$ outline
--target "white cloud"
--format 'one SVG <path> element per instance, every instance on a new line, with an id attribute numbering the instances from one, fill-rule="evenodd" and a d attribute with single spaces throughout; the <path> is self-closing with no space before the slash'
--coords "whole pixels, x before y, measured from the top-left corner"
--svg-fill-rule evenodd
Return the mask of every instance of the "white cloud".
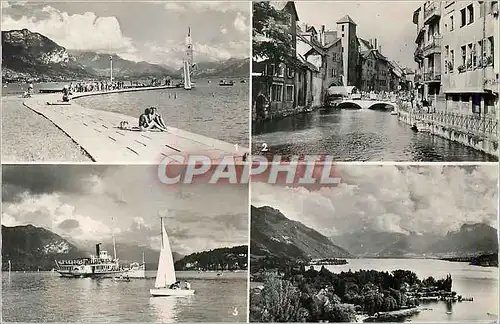
<path id="1" fill-rule="evenodd" d="M 178 3 L 172 2 L 167 2 L 166 4 L 165 2 L 164 8 L 168 11 L 184 11 L 185 9 L 186 8 L 182 5 Z"/>
<path id="2" fill-rule="evenodd" d="M 256 206 L 268 205 L 279 209 L 290 219 L 297 220 L 329 236 L 339 232 L 352 232 L 366 228 L 371 228 L 384 231 L 405 233 L 411 231 L 422 233 L 429 232 L 445 233 L 451 230 L 456 230 L 466 222 L 485 222 L 497 228 L 498 194 L 498 172 L 496 166 L 483 166 L 470 173 L 460 167 L 425 167 L 400 169 L 395 166 L 343 166 L 338 168 L 343 182 L 335 188 L 323 188 L 318 191 L 309 191 L 303 188 L 286 188 L 259 183 L 252 184 L 252 204 Z"/>
<path id="3" fill-rule="evenodd" d="M 246 23 L 247 18 L 240 13 L 238 12 L 236 17 L 234 21 L 234 26 L 236 29 L 237 30 L 243 33 L 247 31 L 249 27 Z"/>
<path id="4" fill-rule="evenodd" d="M 21 195 L 20 201 L 14 204 L 4 204 L 2 216 L 2 225 L 11 226 L 33 224 L 43 227 L 65 237 L 70 237 L 76 241 L 81 240 L 89 240 L 97 238 L 106 238 L 110 236 L 112 231 L 109 227 L 102 222 L 94 219 L 91 217 L 77 213 L 74 206 L 63 202 L 58 194 L 45 194 L 37 196 L 33 196 L 26 193 Z M 69 219 L 78 221 L 79 227 L 72 229 L 64 229 L 59 226 L 62 222 Z"/>
<path id="5" fill-rule="evenodd" d="M 92 50 L 98 52 L 113 52 L 118 54 L 127 59 L 140 60 L 137 56 L 137 50 L 134 46 L 132 40 L 122 34 L 120 24 L 116 17 L 98 17 L 94 12 L 87 12 L 83 14 L 68 14 L 50 6 L 46 6 L 41 10 L 49 17 L 42 19 L 38 19 L 24 16 L 18 19 L 16 19 L 8 15 L 3 15 L 1 26 L 2 30 L 22 29 L 26 28 L 34 32 L 38 32 L 46 36 L 67 49 L 80 50 Z"/>
<path id="6" fill-rule="evenodd" d="M 227 34 L 228 30 L 225 28 L 221 26 L 221 30 L 220 28 L 221 34 L 223 34 L 223 35 Z"/>
<path id="7" fill-rule="evenodd" d="M 209 11 L 217 11 L 221 12 L 236 11 L 250 12 L 250 3 L 247 1 L 198 1 L 196 2 L 190 2 L 189 5 L 194 9 Z"/>

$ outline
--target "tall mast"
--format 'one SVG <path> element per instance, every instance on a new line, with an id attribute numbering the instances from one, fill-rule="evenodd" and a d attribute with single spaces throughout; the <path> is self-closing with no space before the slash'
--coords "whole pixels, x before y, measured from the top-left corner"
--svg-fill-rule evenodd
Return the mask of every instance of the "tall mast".
<path id="1" fill-rule="evenodd" d="M 161 223 L 161 247 L 163 250 L 164 244 L 163 229 L 163 217 L 160 217 Z"/>
<path id="2" fill-rule="evenodd" d="M 115 237 L 113 233 L 113 245 L 114 257 L 115 261 L 117 259 L 116 246 Z"/>
<path id="3" fill-rule="evenodd" d="M 145 254 L 146 253 L 142 252 L 142 263 L 145 264 Z"/>

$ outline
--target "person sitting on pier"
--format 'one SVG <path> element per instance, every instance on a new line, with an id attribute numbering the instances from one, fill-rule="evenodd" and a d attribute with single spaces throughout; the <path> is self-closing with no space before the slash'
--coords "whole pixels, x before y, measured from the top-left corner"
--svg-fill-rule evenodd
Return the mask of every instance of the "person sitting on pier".
<path id="1" fill-rule="evenodd" d="M 63 92 L 63 96 L 62 98 L 63 102 L 69 102 L 70 99 L 69 98 L 70 93 L 68 85 L 65 85 L 62 92 Z"/>
<path id="2" fill-rule="evenodd" d="M 153 120 L 152 116 L 151 115 L 151 110 L 150 108 L 146 108 L 143 114 L 140 115 L 139 120 L 139 126 L 140 130 L 144 131 L 151 130 L 155 130 L 168 131 L 163 127 Z"/>
<path id="3" fill-rule="evenodd" d="M 150 109 L 151 116 L 150 119 L 157 123 L 159 125 L 166 130 L 167 127 L 162 117 L 158 112 L 158 111 L 157 107 L 152 106 Z"/>

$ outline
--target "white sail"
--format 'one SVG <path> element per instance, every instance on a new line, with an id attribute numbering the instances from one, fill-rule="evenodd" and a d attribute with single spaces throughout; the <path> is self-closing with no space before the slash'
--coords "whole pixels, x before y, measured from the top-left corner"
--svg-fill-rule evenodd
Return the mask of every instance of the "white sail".
<path id="1" fill-rule="evenodd" d="M 190 65 L 188 61 L 184 61 L 183 73 L 184 75 L 184 89 L 188 90 L 192 88 L 191 80 L 191 76 Z"/>
<path id="2" fill-rule="evenodd" d="M 165 229 L 163 223 L 163 218 L 161 218 L 162 242 L 160 253 L 158 268 L 156 278 L 155 284 L 155 288 L 169 287 L 172 284 L 176 282 L 174 263 L 171 249 L 168 237 Z"/>

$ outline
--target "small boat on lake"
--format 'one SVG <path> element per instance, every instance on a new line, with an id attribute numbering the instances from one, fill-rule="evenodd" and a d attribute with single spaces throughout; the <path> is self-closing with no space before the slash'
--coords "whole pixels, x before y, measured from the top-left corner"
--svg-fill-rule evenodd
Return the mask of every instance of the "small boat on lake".
<path id="1" fill-rule="evenodd" d="M 235 83 L 231 80 L 232 81 L 222 80 L 219 82 L 219 86 L 233 86 L 234 84 Z"/>
<path id="2" fill-rule="evenodd" d="M 129 282 L 130 280 L 131 279 L 127 276 L 117 276 L 119 277 L 114 277 L 113 280 L 116 281 L 120 281 Z"/>
<path id="3" fill-rule="evenodd" d="M 173 257 L 168 237 L 163 222 L 163 218 L 161 218 L 161 246 L 158 267 L 154 288 L 150 289 L 150 293 L 153 297 L 158 296 L 185 296 L 194 295 L 195 291 L 191 289 L 190 284 L 186 282 L 182 286 L 180 281 L 177 281 L 175 271 Z"/>

